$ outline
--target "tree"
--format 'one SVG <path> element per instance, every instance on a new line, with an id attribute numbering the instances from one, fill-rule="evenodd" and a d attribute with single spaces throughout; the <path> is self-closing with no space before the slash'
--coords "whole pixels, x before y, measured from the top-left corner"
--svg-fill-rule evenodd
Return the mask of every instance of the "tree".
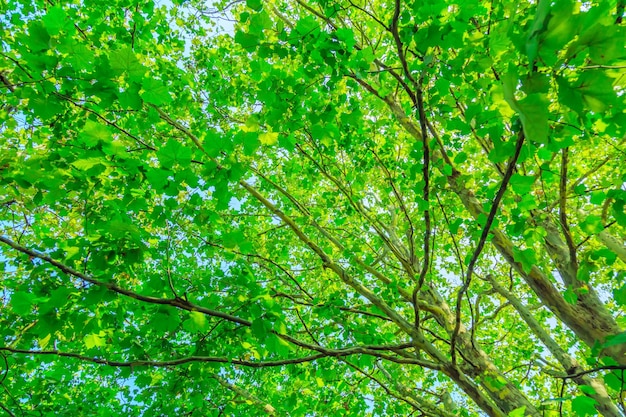
<path id="1" fill-rule="evenodd" d="M 0 208 L 2 284 L 0 407 L 9 416 L 104 415 L 351 415 L 494 416 L 625 415 L 626 323 L 626 152 L 626 51 L 623 1 L 577 2 L 570 0 L 528 2 L 331 0 L 251 0 L 212 5 L 196 0 L 160 4 L 125 0 L 67 2 L 10 0 L 2 5 Z"/>

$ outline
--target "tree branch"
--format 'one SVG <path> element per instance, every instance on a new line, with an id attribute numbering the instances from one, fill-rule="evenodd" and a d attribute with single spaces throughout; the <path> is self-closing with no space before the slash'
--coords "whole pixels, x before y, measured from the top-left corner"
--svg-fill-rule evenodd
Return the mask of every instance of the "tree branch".
<path id="1" fill-rule="evenodd" d="M 457 294 L 456 303 L 456 321 L 454 330 L 451 339 L 451 352 L 452 362 L 456 364 L 456 339 L 459 333 L 461 324 L 461 305 L 463 296 L 468 289 L 470 285 L 474 268 L 483 248 L 499 207 L 500 202 L 506 190 L 520 154 L 525 137 L 523 130 L 519 129 L 515 151 L 509 163 L 497 194 L 493 202 L 486 222 L 482 231 L 481 236 L 468 265 L 465 282 Z"/>
<path id="2" fill-rule="evenodd" d="M 206 315 L 216 317 L 246 326 L 250 326 L 251 322 L 247 320 L 228 314 L 202 307 L 187 301 L 180 298 L 167 299 L 142 295 L 126 289 L 122 288 L 111 282 L 100 281 L 89 275 L 84 274 L 40 252 L 25 247 L 11 240 L 4 236 L 0 236 L 0 241 L 16 250 L 32 257 L 40 259 L 52 265 L 67 274 L 75 277 L 85 282 L 104 288 L 121 295 L 152 304 L 167 305 L 189 311 L 196 311 Z"/>

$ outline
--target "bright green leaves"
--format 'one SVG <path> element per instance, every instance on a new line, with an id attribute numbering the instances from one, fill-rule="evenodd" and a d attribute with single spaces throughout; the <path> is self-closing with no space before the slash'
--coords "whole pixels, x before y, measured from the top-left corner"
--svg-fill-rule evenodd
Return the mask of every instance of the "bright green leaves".
<path id="1" fill-rule="evenodd" d="M 572 44 L 568 50 L 568 56 L 572 56 L 588 47 L 588 53 L 591 63 L 599 65 L 607 65 L 626 58 L 625 42 L 626 34 L 626 29 L 622 26 L 612 25 L 596 25 L 586 31 Z"/>
<path id="2" fill-rule="evenodd" d="M 524 195 L 530 192 L 535 181 L 535 178 L 532 176 L 526 176 L 519 174 L 512 174 L 510 181 L 510 186 L 515 193 L 522 195 Z"/>
<path id="3" fill-rule="evenodd" d="M 6 52 L 32 73 L 32 79 L 9 61 L 2 69 L 16 89 L 11 105 L 36 123 L 14 123 L 0 132 L 2 145 L 12 156 L 0 156 L 0 184 L 14 202 L 0 201 L 0 223 L 10 233 L 26 232 L 21 240 L 80 270 L 139 294 L 172 300 L 174 292 L 204 307 L 235 315 L 253 323 L 249 327 L 169 306 L 157 306 L 85 284 L 51 268 L 30 275 L 12 270 L 4 281 L 9 315 L 24 321 L 38 319 L 37 334 L 19 346 L 45 346 L 117 360 L 166 360 L 194 355 L 223 358 L 218 375 L 265 400 L 294 404 L 295 414 L 370 410 L 376 415 L 410 415 L 410 405 L 393 399 L 373 383 L 350 386 L 355 370 L 346 367 L 346 361 L 386 380 L 452 390 L 471 416 L 481 412 L 446 376 L 364 354 L 251 371 L 228 360 L 262 361 L 304 357 L 317 351 L 284 341 L 291 337 L 337 349 L 355 345 L 392 345 L 406 341 L 394 320 L 351 287 L 310 248 L 311 241 L 398 314 L 410 320 L 415 312 L 400 292 L 413 283 L 398 260 L 413 242 L 417 263 L 423 259 L 424 207 L 432 210 L 433 266 L 426 283 L 454 310 L 454 293 L 465 264 L 455 256 L 466 253 L 493 197 L 522 128 L 528 139 L 497 215 L 497 229 L 476 266 L 481 277 L 489 273 L 516 292 L 526 305 L 539 305 L 541 294 L 533 293 L 518 274 L 519 270 L 558 280 L 557 266 L 543 248 L 549 233 L 541 222 L 558 219 L 559 149 L 569 147 L 567 211 L 572 238 L 580 246 L 579 277 L 590 289 L 599 280 L 610 316 L 626 304 L 626 288 L 614 272 L 621 261 L 603 244 L 599 230 L 621 236 L 625 221 L 619 144 L 623 106 L 617 99 L 617 69 L 580 68 L 619 61 L 622 30 L 601 16 L 602 4 L 583 11 L 573 2 L 467 4 L 419 3 L 402 6 L 399 27 L 410 75 L 423 82 L 425 108 L 433 128 L 430 202 L 422 200 L 422 145 L 406 127 L 419 124 L 418 111 L 402 83 L 409 83 L 392 36 L 379 23 L 387 24 L 394 11 L 379 2 L 312 1 L 310 9 L 299 3 L 280 4 L 286 22 L 262 0 L 249 0 L 232 10 L 241 17 L 230 35 L 216 35 L 201 13 L 186 13 L 201 4 L 189 0 L 145 10 L 105 4 L 38 10 L 16 32 L 16 42 L 6 36 Z M 538 356 L 556 364 L 558 359 L 535 346 L 537 338 L 487 280 L 475 279 L 468 291 L 477 321 L 462 299 L 462 323 L 474 323 L 475 341 L 489 355 L 473 363 L 489 362 L 507 374 L 479 381 L 497 405 L 506 402 L 511 417 L 533 414 L 543 399 L 558 397 L 571 415 L 571 391 L 559 396 L 559 380 L 514 366 Z M 188 391 L 200 399 L 138 397 L 132 404 L 166 404 L 157 413 L 193 412 L 208 416 L 206 392 L 208 363 L 158 369 L 132 369 L 139 392 L 155 383 L 157 396 L 172 391 L 182 372 L 190 373 Z M 427 360 L 449 355 L 445 316 L 424 321 L 424 337 L 443 353 Z M 555 316 L 546 307 L 531 311 L 560 346 L 582 343 L 573 333 L 551 325 Z M 565 313 L 593 292 L 561 285 L 552 299 Z M 237 183 L 244 178 L 294 223 L 286 223 Z M 120 387 L 114 367 L 95 367 L 105 387 Z M 199 139 L 207 154 L 202 154 L 176 123 L 167 123 L 156 109 L 179 121 Z M 251 415 L 249 407 L 229 403 L 228 415 Z M 585 397 L 593 394 L 583 388 L 573 406 L 586 414 Z M 617 373 L 607 380 L 610 390 L 622 389 Z M 69 383 L 63 386 L 71 397 L 82 391 Z M 126 414 L 114 402 L 102 401 L 117 414 Z M 28 358 L 23 365 L 39 370 L 37 358 Z M 22 268 L 39 269 L 38 261 L 18 264 Z M 12 365 L 6 384 L 18 379 Z M 472 355 L 459 338 L 459 353 Z M 569 352 L 581 361 L 585 348 Z M 21 399 L 32 388 L 14 389 Z M 604 159 L 607 163 L 578 181 Z M 224 404 L 220 389 L 210 391 Z M 17 332 L 2 322 L 8 336 Z M 64 359 L 72 366 L 92 366 Z"/>
<path id="4" fill-rule="evenodd" d="M 247 240 L 243 232 L 239 230 L 235 230 L 224 234 L 222 238 L 222 244 L 227 248 L 237 248 L 244 252 L 252 252 L 252 248 L 250 244 Z M 247 275 L 248 279 L 251 276 L 247 270 L 243 270 L 242 273 L 243 275 Z"/>
<path id="5" fill-rule="evenodd" d="M 619 189 L 615 189 L 607 192 L 607 197 L 612 199 L 613 203 L 611 204 L 611 208 L 610 212 L 614 217 L 617 223 L 622 226 L 626 226 L 626 191 Z"/>
<path id="6" fill-rule="evenodd" d="M 514 260 L 520 263 L 523 270 L 527 273 L 529 273 L 534 265 L 537 263 L 536 254 L 533 249 L 523 249 L 513 248 L 513 252 Z"/>
<path id="7" fill-rule="evenodd" d="M 580 6 L 571 0 L 560 0 L 553 3 L 541 0 L 538 4 L 534 23 L 527 39 L 526 50 L 528 57 L 530 63 L 534 63 L 538 56 L 549 65 L 554 65 L 558 56 L 558 51 L 575 38 L 580 29 L 581 14 L 575 13 Z"/>
<path id="8" fill-rule="evenodd" d="M 588 11 L 579 15 L 580 27 L 580 32 L 577 38 L 568 47 L 565 55 L 566 59 L 573 60 L 579 60 L 588 58 L 592 64 L 610 64 L 626 57 L 626 52 L 625 48 L 626 36 L 624 26 L 616 25 L 615 19 L 610 12 L 611 6 L 610 2 L 596 2 Z"/>
<path id="9" fill-rule="evenodd" d="M 552 66 L 558 63 L 559 59 L 568 60 L 580 59 L 586 49 L 592 64 L 606 64 L 625 56 L 623 28 L 615 24 L 610 17 L 610 4 L 606 2 L 599 2 L 587 10 L 582 12 L 580 4 L 571 0 L 559 0 L 555 2 L 539 1 L 536 11 L 535 18 L 526 40 L 526 52 L 530 63 L 534 63 L 538 56 L 544 64 Z"/>
<path id="10" fill-rule="evenodd" d="M 170 332 L 177 330 L 180 324 L 180 319 L 178 313 L 169 309 L 163 309 L 156 313 L 150 322 L 150 324 L 156 331 L 161 333 Z M 187 320 L 191 320 L 192 321 L 186 325 L 189 327 L 193 327 L 194 332 L 199 327 L 204 330 L 205 323 L 202 323 L 202 319 L 191 315 Z M 198 326 L 198 322 L 200 322 L 200 326 Z M 191 313 L 197 313 L 196 311 Z"/>
<path id="11" fill-rule="evenodd" d="M 243 144 L 243 151 L 245 155 L 249 156 L 254 154 L 259 147 L 260 143 L 258 135 L 254 132 L 245 132 L 241 131 L 236 134 L 235 138 L 235 142 Z"/>
<path id="12" fill-rule="evenodd" d="M 127 236 L 136 241 L 140 241 L 140 230 L 134 225 L 128 221 L 128 219 L 116 218 L 118 219 L 111 219 L 107 224 L 107 232 L 114 236 Z"/>
<path id="13" fill-rule="evenodd" d="M 596 72 L 584 72 L 576 81 L 571 82 L 562 77 L 556 77 L 559 88 L 559 101 L 576 112 L 581 118 L 585 118 L 585 107 L 595 112 L 602 112 L 612 105 L 618 104 L 618 98 L 613 88 L 613 84 L 614 80 L 603 72 L 594 71 Z"/>
<path id="14" fill-rule="evenodd" d="M 352 51 L 356 43 L 353 30 L 346 28 L 338 28 L 334 33 L 339 41 L 343 43 L 348 51 Z"/>
<path id="15" fill-rule="evenodd" d="M 140 62 L 130 46 L 125 46 L 109 53 L 109 61 L 111 68 L 116 75 L 128 74 L 133 79 L 141 79 L 145 73 L 146 70 Z"/>
<path id="16" fill-rule="evenodd" d="M 84 337 L 84 343 L 88 350 L 97 347 L 101 347 L 106 346 L 106 338 L 104 332 L 101 332 L 97 334 L 89 334 Z"/>
<path id="17" fill-rule="evenodd" d="M 347 64 L 347 67 L 355 69 L 361 71 L 365 71 L 369 70 L 375 58 L 376 58 L 371 47 L 367 47 L 357 51 L 351 55 L 351 58 Z"/>
<path id="18" fill-rule="evenodd" d="M 259 38 L 263 38 L 264 34 L 263 35 L 264 30 L 271 28 L 273 23 L 268 14 L 264 11 L 252 14 L 249 19 L 248 34 L 259 37 Z"/>
<path id="19" fill-rule="evenodd" d="M 541 34 L 545 32 L 550 11 L 550 2 L 547 0 L 540 0 L 537 5 L 534 20 L 526 41 L 526 51 L 530 63 L 534 62 L 538 52 Z"/>
<path id="20" fill-rule="evenodd" d="M 142 86 L 143 92 L 141 93 L 141 97 L 145 102 L 156 105 L 161 105 L 169 103 L 173 100 L 172 99 L 169 93 L 167 86 L 161 81 L 150 78 L 144 78 L 142 82 Z"/>
<path id="21" fill-rule="evenodd" d="M 620 371 L 614 371 L 605 374 L 603 378 L 606 386 L 618 392 L 622 391 L 625 387 L 626 383 L 624 381 Z"/>
<path id="22" fill-rule="evenodd" d="M 616 335 L 609 338 L 603 345 L 604 348 L 615 346 L 622 344 L 626 344 L 626 332 L 622 332 L 622 333 Z"/>
<path id="23" fill-rule="evenodd" d="M 277 143 L 278 141 L 278 136 L 279 136 L 278 132 L 266 132 L 259 134 L 259 141 L 264 145 L 273 145 Z"/>
<path id="24" fill-rule="evenodd" d="M 589 215 L 580 223 L 579 227 L 587 234 L 596 234 L 602 231 L 604 227 L 601 217 L 596 215 Z"/>
<path id="25" fill-rule="evenodd" d="M 623 307 L 626 307 L 626 284 L 623 284 L 622 286 L 617 289 L 613 290 L 613 295 L 615 300 L 617 304 Z M 622 278 L 626 274 L 622 273 L 621 274 Z"/>
<path id="26" fill-rule="evenodd" d="M 100 165 L 108 165 L 105 159 L 98 157 L 93 157 L 91 158 L 80 159 L 71 163 L 71 165 L 82 171 L 87 171 L 95 166 Z"/>
<path id="27" fill-rule="evenodd" d="M 505 80 L 505 96 L 509 90 L 507 100 L 513 109 L 520 114 L 526 135 L 532 140 L 541 143 L 546 143 L 548 132 L 547 118 L 557 110 L 553 107 L 548 108 L 547 98 L 557 92 L 559 103 L 575 112 L 583 122 L 590 111 L 599 114 L 613 109 L 621 103 L 614 87 L 619 75 L 606 70 L 597 69 L 594 64 L 606 65 L 619 62 L 626 57 L 626 38 L 623 27 L 615 25 L 610 13 L 611 5 L 607 2 L 601 2 L 587 9 L 572 0 L 562 0 L 551 2 L 541 0 L 535 8 L 535 18 L 526 38 L 525 50 L 529 63 L 534 66 L 525 80 L 522 90 L 527 93 L 526 97 L 513 104 L 516 81 L 514 76 L 509 76 L 511 80 Z M 567 113 L 567 109 L 563 108 L 561 113 Z M 587 71 L 579 71 L 582 66 Z M 554 80 L 558 88 L 555 92 Z"/>
<path id="28" fill-rule="evenodd" d="M 29 36 L 26 42 L 29 49 L 33 52 L 37 52 L 44 51 L 50 48 L 50 35 L 44 26 L 40 21 L 34 20 L 29 25 Z"/>
<path id="29" fill-rule="evenodd" d="M 89 71 L 93 69 L 92 65 L 95 60 L 95 55 L 93 51 L 85 45 L 70 38 L 62 38 L 57 49 L 65 55 L 64 61 L 71 66 L 72 70 L 79 72 L 83 70 Z"/>
<path id="30" fill-rule="evenodd" d="M 190 148 L 183 146 L 178 140 L 170 139 L 165 146 L 164 146 L 157 152 L 157 156 L 162 167 L 167 169 L 171 169 L 177 164 L 182 166 L 186 166 L 190 164 L 192 152 Z"/>
<path id="31" fill-rule="evenodd" d="M 248 6 L 257 12 L 252 14 L 245 12 L 240 15 L 240 19 L 242 23 L 247 23 L 247 30 L 240 29 L 236 31 L 234 38 L 235 42 L 242 46 L 246 51 L 250 52 L 254 51 L 261 42 L 265 38 L 264 31 L 272 27 L 273 23 L 266 11 L 262 11 L 262 3 L 257 0 L 250 0 Z"/>
<path id="32" fill-rule="evenodd" d="M 263 5 L 263 4 L 262 0 L 246 0 L 246 6 L 253 10 L 258 12 L 259 11 L 262 9 Z"/>
<path id="33" fill-rule="evenodd" d="M 295 27 L 295 31 L 301 36 L 314 35 L 319 31 L 319 25 L 314 17 L 309 15 L 305 17 L 298 20 Z"/>
<path id="34" fill-rule="evenodd" d="M 53 36 L 58 35 L 61 31 L 66 25 L 70 21 L 66 20 L 66 16 L 65 12 L 61 7 L 57 6 L 50 8 L 46 14 L 42 19 L 44 25 L 48 33 Z"/>
<path id="35" fill-rule="evenodd" d="M 141 87 L 137 84 L 133 83 L 130 87 L 122 91 L 116 93 L 120 105 L 124 108 L 139 110 L 143 107 L 142 95 L 140 93 Z M 167 93 L 167 89 L 157 81 L 157 88 L 164 88 L 157 91 L 156 93 L 150 89 L 150 83 L 148 83 L 147 88 L 144 85 L 143 97 L 149 102 L 158 105 L 158 102 L 171 103 L 171 96 Z M 146 94 L 149 98 L 145 98 Z M 146 82 L 148 79 L 144 79 Z"/>
<path id="36" fill-rule="evenodd" d="M 578 299 L 578 296 L 575 290 L 570 286 L 568 286 L 566 290 L 563 292 L 563 296 L 566 302 L 572 305 L 575 305 Z"/>
<path id="37" fill-rule="evenodd" d="M 59 110 L 62 110 L 62 106 L 60 100 L 52 94 L 40 93 L 35 95 L 29 99 L 29 105 L 33 111 L 36 117 L 37 117 L 44 121 L 47 121 L 52 119 L 58 114 Z"/>
<path id="38" fill-rule="evenodd" d="M 525 414 L 526 406 L 522 406 L 512 411 L 508 414 L 508 417 L 525 417 Z"/>
<path id="39" fill-rule="evenodd" d="M 549 102 L 546 95 L 538 93 L 530 94 L 519 100 L 515 97 L 518 80 L 515 72 L 512 70 L 503 76 L 503 86 L 504 98 L 512 109 L 518 113 L 526 136 L 529 140 L 540 143 L 547 143 L 549 130 L 548 121 L 549 112 L 548 107 Z"/>
<path id="40" fill-rule="evenodd" d="M 259 44 L 260 40 L 258 36 L 247 33 L 240 30 L 235 33 L 235 42 L 242 46 L 246 51 L 250 52 L 254 51 Z"/>
<path id="41" fill-rule="evenodd" d="M 87 146 L 92 147 L 96 145 L 101 142 L 107 142 L 111 140 L 111 134 L 107 128 L 107 127 L 97 122 L 91 120 L 87 120 L 80 136 L 82 142 Z"/>
<path id="42" fill-rule="evenodd" d="M 264 340 L 267 336 L 268 332 L 271 330 L 271 326 L 266 319 L 262 317 L 257 317 L 259 318 L 254 319 L 251 326 L 252 333 L 254 334 L 256 338 L 260 340 Z"/>
<path id="43" fill-rule="evenodd" d="M 11 306 L 14 313 L 20 315 L 27 315 L 31 313 L 35 297 L 33 294 L 27 293 L 23 291 L 19 291 L 11 294 Z"/>
<path id="44" fill-rule="evenodd" d="M 184 329 L 190 332 L 201 332 L 207 329 L 208 323 L 206 317 L 203 313 L 196 311 L 191 311 L 189 314 L 189 318 L 184 321 L 182 325 Z"/>
<path id="45" fill-rule="evenodd" d="M 578 417 L 593 416 L 598 414 L 595 408 L 597 401 L 592 398 L 585 396 L 577 396 L 572 401 L 572 409 Z"/>
<path id="46" fill-rule="evenodd" d="M 517 102 L 517 110 L 520 116 L 526 137 L 530 140 L 539 143 L 547 143 L 549 130 L 548 123 L 549 110 L 548 109 L 548 101 L 545 95 L 537 94 L 532 94 Z"/>

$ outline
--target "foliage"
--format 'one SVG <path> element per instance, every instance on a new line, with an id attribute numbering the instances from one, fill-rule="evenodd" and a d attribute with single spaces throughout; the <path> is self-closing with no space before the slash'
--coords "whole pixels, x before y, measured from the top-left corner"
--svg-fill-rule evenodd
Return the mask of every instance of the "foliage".
<path id="1" fill-rule="evenodd" d="M 213 5 L 197 0 L 165 2 L 8 0 L 2 3 L 0 145 L 1 385 L 0 408 L 10 416 L 105 415 L 356 415 L 493 416 L 624 415 L 626 256 L 626 139 L 624 1 L 513 1 L 251 0 Z"/>

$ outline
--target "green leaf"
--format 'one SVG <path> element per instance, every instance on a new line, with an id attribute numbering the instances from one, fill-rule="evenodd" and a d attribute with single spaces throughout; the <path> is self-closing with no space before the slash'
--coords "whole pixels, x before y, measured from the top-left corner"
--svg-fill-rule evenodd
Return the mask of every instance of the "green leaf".
<path id="1" fill-rule="evenodd" d="M 614 336 L 609 337 L 605 343 L 603 345 L 605 348 L 614 346 L 622 344 L 626 344 L 626 332 L 622 332 Z"/>
<path id="2" fill-rule="evenodd" d="M 596 234 L 604 230 L 603 222 L 601 217 L 596 215 L 589 215 L 578 225 L 585 233 L 592 234 Z"/>
<path id="3" fill-rule="evenodd" d="M 559 87 L 558 94 L 559 102 L 563 104 L 576 112 L 580 117 L 584 117 L 583 109 L 584 107 L 581 93 L 570 85 L 569 81 L 562 77 L 558 76 L 557 75 L 556 80 Z"/>
<path id="4" fill-rule="evenodd" d="M 455 156 L 454 161 L 456 164 L 460 164 L 468 160 L 468 155 L 464 152 L 460 152 Z"/>
<path id="5" fill-rule="evenodd" d="M 66 55 L 66 61 L 75 71 L 90 70 L 96 58 L 93 51 L 86 46 L 71 39 L 62 38 L 58 50 Z"/>
<path id="6" fill-rule="evenodd" d="M 105 338 L 101 337 L 101 334 L 89 334 L 84 337 L 84 343 L 87 348 L 87 349 L 91 349 L 95 347 L 101 347 L 106 346 L 106 342 Z"/>
<path id="7" fill-rule="evenodd" d="M 149 78 L 145 78 L 142 82 L 142 87 L 144 91 L 141 94 L 142 99 L 148 103 L 159 105 L 165 104 L 171 102 L 172 100 L 167 87 L 161 81 Z"/>
<path id="8" fill-rule="evenodd" d="M 313 16 L 306 16 L 306 17 L 299 19 L 296 24 L 295 29 L 299 35 L 304 36 L 314 34 L 319 30 L 319 25 L 316 20 Z"/>
<path id="9" fill-rule="evenodd" d="M 530 192 L 534 183 L 535 179 L 533 176 L 526 176 L 519 174 L 512 174 L 511 178 L 509 183 L 511 187 L 517 194 L 524 195 Z"/>
<path id="10" fill-rule="evenodd" d="M 20 291 L 15 293 L 11 295 L 11 306 L 13 310 L 16 314 L 23 315 L 27 315 L 31 312 L 34 299 L 34 295 Z"/>
<path id="11" fill-rule="evenodd" d="M 256 11 L 260 11 L 262 9 L 263 5 L 263 4 L 262 0 L 246 0 L 246 6 Z"/>
<path id="12" fill-rule="evenodd" d="M 34 97 L 30 99 L 29 104 L 32 109 L 35 113 L 35 115 L 45 121 L 50 120 L 57 116 L 57 115 L 62 108 L 58 99 L 51 95 L 38 94 Z"/>
<path id="13" fill-rule="evenodd" d="M 603 379 L 606 385 L 610 388 L 616 391 L 620 391 L 624 388 L 625 384 L 621 376 L 621 372 L 617 371 L 613 371 L 604 375 Z"/>
<path id="14" fill-rule="evenodd" d="M 82 130 L 81 136 L 82 142 L 86 145 L 91 147 L 96 145 L 100 142 L 107 142 L 111 139 L 111 135 L 106 126 L 96 122 L 89 120 L 88 119 Z"/>
<path id="15" fill-rule="evenodd" d="M 576 293 L 570 285 L 563 294 L 563 296 L 566 302 L 572 305 L 576 304 L 578 300 L 578 297 Z"/>
<path id="16" fill-rule="evenodd" d="M 259 135 L 259 140 L 261 144 L 266 145 L 273 145 L 277 143 L 278 141 L 278 135 L 280 135 L 276 132 L 265 132 L 260 134 Z"/>
<path id="17" fill-rule="evenodd" d="M 577 396 L 572 401 L 572 408 L 576 415 L 580 417 L 584 417 L 589 415 L 593 416 L 598 414 L 595 408 L 597 401 L 592 398 L 584 396 Z"/>
<path id="18" fill-rule="evenodd" d="M 71 166 L 72 165 L 80 170 L 86 171 L 97 165 L 106 165 L 106 160 L 103 159 L 98 157 L 83 159 L 82 159 L 72 162 Z"/>
<path id="19" fill-rule="evenodd" d="M 135 110 L 140 110 L 142 107 L 142 101 L 141 96 L 139 92 L 140 91 L 139 87 L 135 83 L 131 87 L 121 92 L 116 93 L 118 97 L 120 105 L 125 108 L 129 108 Z M 165 102 L 170 102 L 172 98 L 168 95 L 169 101 Z"/>
<path id="20" fill-rule="evenodd" d="M 41 2 L 10 0 L 3 3 L 0 84 L 0 242 L 1 295 L 0 338 L 17 352 L 40 349 L 145 365 L 181 361 L 180 366 L 101 367 L 60 356 L 6 352 L 11 372 L 0 377 L 13 398 L 2 402 L 15 415 L 175 415 L 412 415 L 420 411 L 354 375 L 375 375 L 403 387 L 432 389 L 419 399 L 421 411 L 470 417 L 492 413 L 489 405 L 475 399 L 475 390 L 447 375 L 451 307 L 520 134 L 527 137 L 475 270 L 478 276 L 467 289 L 459 311 L 461 324 L 472 323 L 472 311 L 482 319 L 473 329 L 475 345 L 457 342 L 458 359 L 473 363 L 469 377 L 511 416 L 594 414 L 591 386 L 571 386 L 562 393 L 549 373 L 508 370 L 546 355 L 535 330 L 505 308 L 513 296 L 533 308 L 549 337 L 577 350 L 589 368 L 623 362 L 626 294 L 621 246 L 626 225 L 626 156 L 623 151 L 626 128 L 625 26 L 616 24 L 617 1 L 542 0 L 531 2 L 403 2 L 396 17 L 389 2 L 284 1 L 279 4 L 248 0 L 227 7 L 221 20 L 216 5 L 180 0 L 161 2 Z M 417 299 L 424 336 L 406 354 L 430 343 L 445 354 L 420 355 L 434 363 L 430 370 L 394 359 L 392 352 L 371 355 L 362 347 L 407 346 L 407 326 L 398 317 L 413 320 L 415 311 L 410 295 L 424 266 L 424 237 L 429 235 L 430 267 Z M 562 149 L 568 148 L 566 214 L 579 265 L 570 284 L 559 252 L 567 253 L 559 212 Z M 607 400 L 618 404 L 623 378 L 619 371 L 605 370 Z M 430 154 L 429 178 L 422 178 L 425 152 Z M 576 307 L 584 302 L 590 320 L 581 320 Z M 543 282 L 553 282 L 562 295 L 547 292 Z M 317 357 L 316 343 L 333 354 Z M 424 133 L 420 125 L 421 109 L 428 115 Z M 423 100 L 409 93 L 421 85 Z M 424 198 L 425 180 L 430 180 L 428 202 Z"/>
<path id="21" fill-rule="evenodd" d="M 140 62 L 131 47 L 124 46 L 119 49 L 109 53 L 109 60 L 111 67 L 115 74 L 120 75 L 125 73 L 135 77 L 142 77 L 146 70 Z"/>
<path id="22" fill-rule="evenodd" d="M 262 12 L 256 13 L 251 16 L 248 30 L 248 34 L 255 36 L 257 36 L 262 40 L 264 30 L 272 28 L 272 22 L 268 14 L 264 11 Z"/>
<path id="23" fill-rule="evenodd" d="M 580 14 L 574 14 L 578 6 L 572 1 L 568 0 L 561 0 L 554 3 L 550 10 L 550 14 L 546 30 L 543 36 L 542 49 L 546 52 L 541 56 L 547 56 L 559 50 L 569 42 L 574 39 L 576 34 L 580 29 Z"/>
<path id="24" fill-rule="evenodd" d="M 50 48 L 50 35 L 42 23 L 36 20 L 30 22 L 28 29 L 29 35 L 27 41 L 28 47 L 34 52 L 38 52 L 46 50 Z"/>
<path id="25" fill-rule="evenodd" d="M 522 100 L 517 102 L 518 109 L 526 137 L 530 140 L 539 143 L 547 143 L 549 127 L 548 124 L 548 117 L 550 113 L 548 109 L 548 100 L 544 94 L 535 93 L 529 95 Z"/>
<path id="26" fill-rule="evenodd" d="M 578 386 L 581 391 L 582 392 L 588 395 L 590 395 L 592 396 L 596 394 L 596 392 L 594 388 L 588 385 L 580 385 Z"/>
<path id="27" fill-rule="evenodd" d="M 208 326 L 208 321 L 207 323 L 206 317 L 203 313 L 196 311 L 191 311 L 189 314 L 189 318 L 183 322 L 183 328 L 191 332 L 200 332 L 206 330 Z"/>
<path id="28" fill-rule="evenodd" d="M 66 15 L 63 9 L 57 5 L 53 7 L 49 8 L 46 14 L 42 19 L 45 27 L 48 33 L 53 36 L 59 34 L 61 30 L 65 27 L 66 23 Z"/>
<path id="29" fill-rule="evenodd" d="M 510 412 L 509 411 L 508 417 L 523 417 L 525 416 L 526 406 L 522 406 L 522 407 L 517 408 Z"/>
<path id="30" fill-rule="evenodd" d="M 622 306 L 626 306 L 626 284 L 624 284 L 618 289 L 613 290 L 613 295 L 617 303 Z"/>
<path id="31" fill-rule="evenodd" d="M 537 55 L 541 36 L 546 30 L 549 22 L 550 6 L 550 2 L 546 0 L 539 0 L 538 5 L 535 9 L 535 17 L 533 23 L 526 39 L 526 52 L 528 56 L 528 62 L 533 63 Z"/>
<path id="32" fill-rule="evenodd" d="M 251 327 L 252 333 L 254 334 L 257 339 L 262 340 L 266 337 L 267 334 L 269 329 L 266 322 L 266 319 L 262 317 L 259 317 L 254 320 L 253 321 Z"/>
<path id="33" fill-rule="evenodd" d="M 49 332 L 46 336 L 39 338 L 38 339 L 38 344 L 39 348 L 44 349 L 47 347 L 51 339 L 51 335 L 52 336 Z"/>
<path id="34" fill-rule="evenodd" d="M 356 42 L 354 35 L 354 30 L 347 28 L 339 28 L 334 32 L 338 39 L 344 43 L 347 50 L 352 50 Z"/>
<path id="35" fill-rule="evenodd" d="M 244 32 L 240 30 L 236 32 L 234 39 L 236 43 L 240 44 L 243 48 L 250 52 L 255 50 L 258 45 L 259 45 L 260 41 L 258 36 Z"/>
<path id="36" fill-rule="evenodd" d="M 160 149 L 157 153 L 157 156 L 162 167 L 170 170 L 175 164 L 186 166 L 190 164 L 192 151 L 176 140 L 170 139 L 165 146 Z"/>
<path id="37" fill-rule="evenodd" d="M 587 49 L 592 63 L 595 64 L 610 64 L 621 58 L 625 58 L 626 52 L 624 51 L 625 37 L 625 33 L 624 28 L 613 24 L 604 24 L 599 20 L 594 21 L 592 20 L 590 24 L 578 39 L 569 46 L 567 52 L 567 57 L 571 58 Z"/>
<path id="38" fill-rule="evenodd" d="M 583 100 L 587 106 L 587 107 L 596 112 L 602 112 L 618 100 L 617 96 L 613 88 L 614 79 L 610 77 L 605 73 L 596 71 L 597 72 L 584 72 L 579 78 L 577 84 L 578 91 L 582 94 Z"/>
<path id="39" fill-rule="evenodd" d="M 513 253 L 515 261 L 520 263 L 523 269 L 526 273 L 530 272 L 532 268 L 536 263 L 535 250 L 529 249 L 521 250 L 517 248 L 513 248 Z"/>
<path id="40" fill-rule="evenodd" d="M 504 98 L 511 108 L 518 113 L 526 136 L 529 140 L 539 143 L 547 143 L 549 127 L 548 124 L 548 117 L 550 113 L 548 107 L 549 102 L 546 94 L 534 93 L 528 95 L 521 100 L 516 100 L 515 95 L 518 81 L 518 77 L 515 69 L 509 66 L 509 70 L 502 78 Z"/>

